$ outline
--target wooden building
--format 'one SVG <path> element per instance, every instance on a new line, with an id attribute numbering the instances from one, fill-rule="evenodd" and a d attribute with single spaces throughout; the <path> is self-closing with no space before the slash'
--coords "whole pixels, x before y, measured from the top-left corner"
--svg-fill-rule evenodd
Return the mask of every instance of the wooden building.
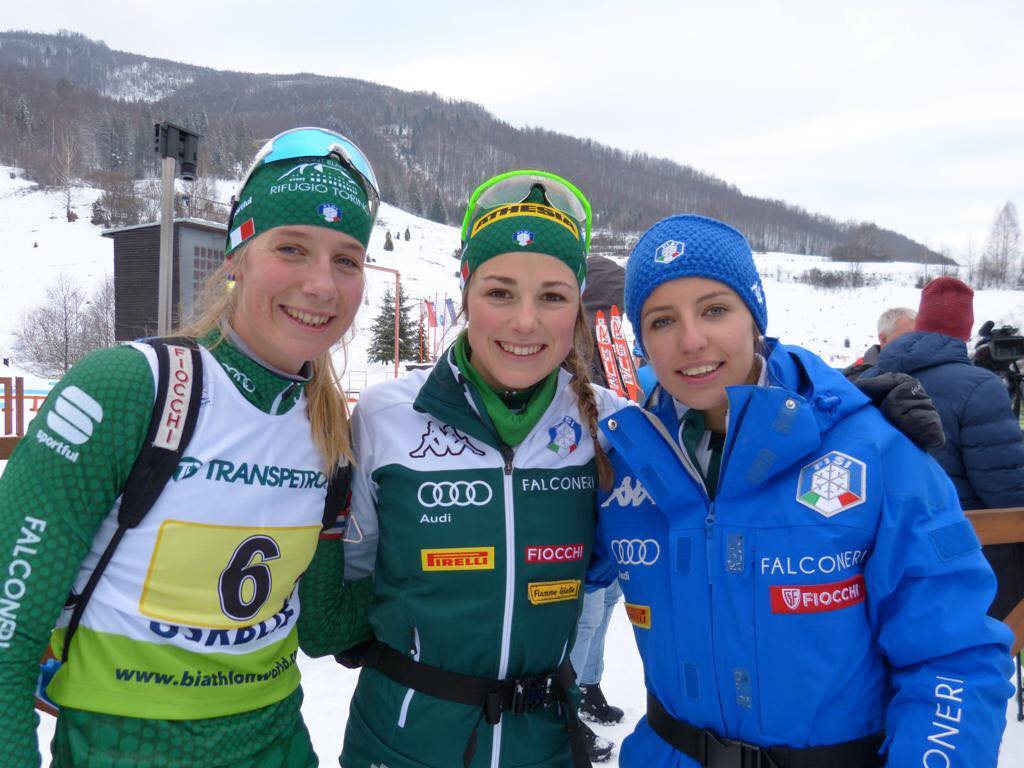
<path id="1" fill-rule="evenodd" d="M 101 234 L 114 240 L 115 337 L 119 342 L 155 335 L 157 331 L 160 227 L 157 222 L 107 230 Z M 200 219 L 180 218 L 174 220 L 172 288 L 172 326 L 177 326 L 181 317 L 189 317 L 206 277 L 218 268 L 223 260 L 226 231 L 225 225 Z"/>

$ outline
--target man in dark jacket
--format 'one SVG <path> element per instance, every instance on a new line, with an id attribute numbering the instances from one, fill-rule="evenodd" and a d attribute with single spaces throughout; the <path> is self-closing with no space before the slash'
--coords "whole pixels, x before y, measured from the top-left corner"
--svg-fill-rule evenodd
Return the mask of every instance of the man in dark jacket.
<path id="1" fill-rule="evenodd" d="M 1024 506 L 1024 442 L 1018 420 L 1014 417 L 1005 383 L 996 374 L 972 364 L 965 345 L 973 326 L 973 290 L 961 281 L 950 277 L 939 277 L 923 289 L 914 332 L 903 335 L 882 349 L 875 372 L 895 371 L 910 374 L 920 381 L 940 414 L 946 439 L 944 446 L 931 452 L 953 481 L 964 510 Z M 1003 620 L 1024 596 L 1024 544 L 987 545 L 983 550 L 998 578 L 998 592 L 988 614 Z"/>

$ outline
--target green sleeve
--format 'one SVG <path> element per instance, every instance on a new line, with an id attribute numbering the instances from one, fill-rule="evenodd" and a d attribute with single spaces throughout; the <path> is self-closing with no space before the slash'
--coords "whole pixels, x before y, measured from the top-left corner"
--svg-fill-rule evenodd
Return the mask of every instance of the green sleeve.
<path id="1" fill-rule="evenodd" d="M 372 575 L 353 581 L 344 581 L 344 559 L 342 538 L 324 538 L 319 541 L 313 560 L 299 583 L 300 613 L 298 625 L 299 644 L 304 653 L 314 657 L 338 654 L 372 637 L 372 630 L 368 621 L 368 613 L 373 597 Z"/>
<path id="2" fill-rule="evenodd" d="M 39 763 L 33 695 L 39 671 L 39 662 L 66 597 L 98 529 L 117 498 L 146 436 L 154 395 L 153 376 L 144 355 L 130 346 L 97 351 L 81 361 L 55 386 L 18 445 L 0 479 L 0 712 L 4 712 L 4 765 L 37 767 Z"/>

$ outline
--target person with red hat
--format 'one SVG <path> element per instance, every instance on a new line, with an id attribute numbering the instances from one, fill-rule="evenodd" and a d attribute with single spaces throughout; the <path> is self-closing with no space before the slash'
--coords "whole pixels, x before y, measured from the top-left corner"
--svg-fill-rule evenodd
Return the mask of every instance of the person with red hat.
<path id="1" fill-rule="evenodd" d="M 1019 424 L 1013 414 L 1006 386 L 997 374 L 972 364 L 966 345 L 974 326 L 973 289 L 956 278 L 945 276 L 933 280 L 923 288 L 914 332 L 903 335 L 881 350 L 876 371 L 898 371 L 918 378 L 940 414 L 946 439 L 945 445 L 932 454 L 952 480 L 964 510 L 1024 506 L 1024 442 Z M 1024 544 L 986 545 L 983 550 L 996 574 L 999 586 L 989 614 L 1003 620 L 1024 596 Z"/>

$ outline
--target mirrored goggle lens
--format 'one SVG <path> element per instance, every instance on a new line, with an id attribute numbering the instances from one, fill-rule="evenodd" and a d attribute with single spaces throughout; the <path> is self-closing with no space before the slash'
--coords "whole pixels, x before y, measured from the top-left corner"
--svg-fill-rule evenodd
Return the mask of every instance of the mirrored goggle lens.
<path id="1" fill-rule="evenodd" d="M 485 183 L 476 189 L 469 199 L 461 234 L 463 243 L 467 238 L 470 225 L 479 212 L 499 206 L 519 203 L 526 199 L 535 184 L 542 184 L 549 204 L 572 217 L 579 222 L 584 233 L 583 247 L 588 253 L 592 226 L 589 201 L 570 182 L 555 175 L 537 171 L 523 170 L 501 175 Z"/>
<path id="2" fill-rule="evenodd" d="M 529 194 L 535 184 L 540 184 L 544 189 L 548 202 L 557 209 L 570 215 L 580 223 L 587 222 L 588 213 L 578 195 L 558 179 L 543 175 L 527 173 L 502 179 L 481 192 L 475 203 L 475 209 L 489 209 L 494 207 L 522 202 Z"/>
<path id="3" fill-rule="evenodd" d="M 268 140 L 260 149 L 238 188 L 238 194 L 258 168 L 265 164 L 287 159 L 305 157 L 325 157 L 334 153 L 361 175 L 369 185 L 367 191 L 371 199 L 371 206 L 375 215 L 380 196 L 379 186 L 370 163 L 360 149 L 348 138 L 334 132 L 314 127 L 303 127 L 286 131 Z"/>

